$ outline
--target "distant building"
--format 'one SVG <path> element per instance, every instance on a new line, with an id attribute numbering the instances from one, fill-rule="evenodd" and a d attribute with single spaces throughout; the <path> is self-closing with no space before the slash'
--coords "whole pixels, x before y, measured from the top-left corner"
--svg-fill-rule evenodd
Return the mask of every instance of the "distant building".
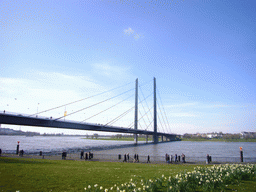
<path id="1" fill-rule="evenodd" d="M 256 132 L 246 132 L 244 131 L 240 133 L 241 137 L 239 137 L 243 139 L 244 138 L 256 138 Z"/>
<path id="2" fill-rule="evenodd" d="M 15 130 L 8 128 L 0 128 L 0 135 L 26 135 L 30 136 L 39 135 L 41 134 L 37 132 L 24 132 L 19 130 Z"/>

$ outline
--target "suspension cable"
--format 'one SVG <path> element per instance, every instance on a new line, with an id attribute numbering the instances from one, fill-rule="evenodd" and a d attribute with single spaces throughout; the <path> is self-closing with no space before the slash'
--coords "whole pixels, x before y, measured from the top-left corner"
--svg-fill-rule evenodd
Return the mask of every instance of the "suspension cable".
<path id="1" fill-rule="evenodd" d="M 140 110 L 139 112 L 141 116 L 139 120 L 138 121 L 139 123 L 140 119 L 143 119 L 144 124 L 146 125 L 145 119 L 142 117 L 146 114 L 142 115 L 141 112 Z"/>
<path id="2" fill-rule="evenodd" d="M 52 108 L 51 108 L 47 110 L 42 111 L 31 115 L 30 116 L 38 115 L 39 114 L 50 111 L 56 109 L 69 105 L 85 100 L 93 97 L 98 96 L 103 94 L 114 90 L 128 85 L 132 83 L 131 81 L 130 83 L 128 83 L 124 85 L 111 89 L 107 91 L 105 91 L 101 93 L 91 96 L 75 101 L 59 106 Z"/>
<path id="3" fill-rule="evenodd" d="M 148 130 L 149 126 L 153 123 L 154 120 L 153 119 L 145 130 Z"/>
<path id="4" fill-rule="evenodd" d="M 164 119 L 161 108 L 160 107 L 157 101 L 157 106 L 159 106 L 160 114 L 160 116 L 158 112 L 157 116 L 158 114 L 158 118 L 160 122 L 160 123 L 163 128 L 163 131 L 166 132 L 165 127 L 166 127 L 166 123 L 165 123 Z M 161 119 L 162 117 L 162 121 L 163 119 L 164 125 L 163 127 L 162 123 Z M 161 116 L 161 118 L 159 117 Z"/>
<path id="5" fill-rule="evenodd" d="M 126 99 L 127 101 L 130 97 L 134 96 L 133 95 L 129 96 L 129 97 L 125 99 L 110 107 L 94 115 L 93 115 L 90 117 L 86 119 L 85 119 L 82 121 L 80 122 L 83 122 L 87 120 L 91 119 L 91 118 L 96 116 L 112 108 L 125 101 Z"/>
<path id="6" fill-rule="evenodd" d="M 168 121 L 168 120 L 164 107 L 163 108 L 163 109 L 167 123 L 167 124 L 170 130 L 170 125 Z M 160 94 L 159 93 L 157 89 L 158 96 L 159 94 L 160 101 L 162 105 L 163 106 Z M 171 133 L 171 130 L 170 131 Z"/>
<path id="7" fill-rule="evenodd" d="M 114 123 L 127 114 L 134 108 L 136 107 L 134 105 L 133 107 L 129 109 L 114 119 L 109 122 L 105 124 L 105 126 L 110 124 L 110 125 Z"/>
<path id="8" fill-rule="evenodd" d="M 145 97 L 142 91 L 141 86 L 140 88 L 141 92 L 146 104 L 149 110 L 149 107 L 147 101 L 146 102 Z M 151 115 L 152 120 L 153 118 L 152 113 Z M 152 94 L 153 94 L 153 93 L 152 92 Z"/>
<path id="9" fill-rule="evenodd" d="M 126 113 L 125 111 L 124 113 L 118 116 L 119 116 L 106 124 L 104 125 L 107 125 L 111 123 L 112 124 L 119 120 L 120 118 L 122 118 L 124 115 L 126 115 L 128 112 Z M 145 99 L 139 102 L 139 104 L 144 101 L 144 100 L 147 99 L 149 96 L 151 96 L 153 93 L 147 96 Z M 135 108 L 135 106 L 131 108 L 128 111 L 132 110 L 133 108 Z M 116 120 L 117 119 L 117 120 Z M 114 120 L 115 120 L 115 121 Z M 114 122 L 113 121 L 114 121 Z"/>
<path id="10" fill-rule="evenodd" d="M 142 102 L 141 104 L 145 114 L 146 110 Z M 146 112 L 147 120 L 150 121 L 148 116 Z M 139 98 L 140 100 L 140 97 Z"/>
<path id="11" fill-rule="evenodd" d="M 120 94 L 115 96 L 102 101 L 87 107 L 81 109 L 67 115 L 65 115 L 55 119 L 56 120 L 60 119 L 64 117 L 69 116 L 73 114 L 77 113 L 84 110 L 97 105 L 110 100 L 126 93 L 132 90 L 135 90 L 133 89 L 135 88 L 131 89 Z"/>
<path id="12" fill-rule="evenodd" d="M 159 115 L 157 115 L 158 117 L 158 119 L 162 128 L 164 133 L 166 133 L 166 131 L 163 125 L 162 126 L 162 122 L 161 119 Z"/>

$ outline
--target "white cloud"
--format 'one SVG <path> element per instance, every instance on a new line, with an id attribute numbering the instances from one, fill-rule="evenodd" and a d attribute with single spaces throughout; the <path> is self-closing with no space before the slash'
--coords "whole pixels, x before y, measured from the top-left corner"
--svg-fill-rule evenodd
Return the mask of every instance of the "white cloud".
<path id="1" fill-rule="evenodd" d="M 131 36 L 129 35 L 135 34 L 133 36 L 135 40 L 136 38 L 136 40 L 144 36 L 140 35 L 142 34 L 136 33 L 135 32 L 135 31 L 129 27 L 129 28 L 124 30 L 125 35 Z"/>
<path id="2" fill-rule="evenodd" d="M 172 105 L 166 105 L 165 108 L 179 108 L 186 107 L 195 106 L 199 103 L 195 102 L 191 102 L 193 103 L 183 103 Z"/>
<path id="3" fill-rule="evenodd" d="M 134 29 L 133 31 L 129 26 L 129 28 L 124 30 L 124 32 L 126 35 L 130 35 L 134 33 Z"/>
<path id="4" fill-rule="evenodd" d="M 197 115 L 190 113 L 169 113 L 169 116 L 174 117 L 197 117 Z"/>
<path id="5" fill-rule="evenodd" d="M 104 76 L 110 80 L 118 80 L 121 82 L 125 81 L 123 82 L 131 81 L 135 80 L 135 77 L 131 75 L 130 71 L 130 67 L 124 66 L 110 65 L 112 64 L 106 63 L 97 63 L 92 65 L 95 75 L 96 73 L 99 75 Z M 119 85 L 121 84 L 120 82 Z"/>
<path id="6" fill-rule="evenodd" d="M 104 87 L 92 82 L 87 80 L 87 77 L 69 75 L 58 73 L 52 72 L 48 72 L 50 73 L 34 71 L 25 78 L 0 78 L 1 89 L 0 92 L 2 96 L 0 104 L 1 108 L 7 111 L 11 111 L 21 113 L 25 113 L 32 114 L 37 111 L 38 103 L 40 103 L 39 107 L 39 111 L 47 109 L 54 107 L 84 98 L 92 95 L 100 91 L 104 90 Z M 86 90 L 90 90 L 89 92 Z M 63 110 L 62 108 L 61 114 Z M 57 114 L 61 112 L 57 112 Z"/>
<path id="7" fill-rule="evenodd" d="M 142 37 L 140 34 L 136 33 L 134 36 L 135 39 L 138 39 Z"/>

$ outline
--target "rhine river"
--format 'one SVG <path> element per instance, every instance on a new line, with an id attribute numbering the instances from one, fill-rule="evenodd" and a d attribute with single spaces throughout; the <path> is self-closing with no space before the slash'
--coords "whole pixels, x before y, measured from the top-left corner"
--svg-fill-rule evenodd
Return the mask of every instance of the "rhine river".
<path id="1" fill-rule="evenodd" d="M 204 159 L 208 153 L 210 155 L 214 158 L 234 158 L 239 159 L 240 155 L 239 147 L 243 147 L 244 158 L 250 158 L 253 163 L 256 159 L 256 142 L 212 142 L 208 141 L 200 142 L 181 141 L 152 144 L 140 145 L 134 146 L 132 141 L 127 141 L 94 140 L 86 139 L 81 137 L 73 136 L 64 136 L 60 137 L 56 136 L 35 136 L 31 137 L 21 136 L 0 136 L 0 147 L 4 153 L 15 153 L 18 140 L 20 143 L 20 150 L 23 149 L 26 154 L 38 154 L 40 150 L 45 154 L 58 154 L 63 151 L 67 151 L 69 153 L 78 153 L 82 150 L 86 151 L 90 151 L 96 154 L 105 154 L 112 155 L 129 153 L 130 154 L 139 154 L 142 156 L 158 156 L 163 157 L 167 153 L 170 155 L 179 154 L 177 155 L 185 154 L 189 158 L 193 158 Z M 141 144 L 146 142 L 140 142 Z"/>

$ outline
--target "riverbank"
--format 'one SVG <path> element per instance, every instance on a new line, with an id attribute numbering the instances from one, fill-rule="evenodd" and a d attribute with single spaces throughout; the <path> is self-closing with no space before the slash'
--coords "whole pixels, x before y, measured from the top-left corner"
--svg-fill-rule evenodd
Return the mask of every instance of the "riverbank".
<path id="1" fill-rule="evenodd" d="M 81 161 L 104 162 L 124 162 L 125 157 L 121 154 L 106 154 L 98 152 L 92 152 L 92 158 L 90 159 L 85 160 L 85 154 L 81 159 L 81 154 L 79 153 L 67 153 L 65 160 L 72 161 Z M 149 156 L 150 164 L 177 164 L 175 165 L 182 164 L 205 165 L 206 163 L 206 158 L 189 157 L 185 157 L 185 163 L 182 162 L 181 156 L 178 156 L 178 162 L 173 162 L 175 161 L 174 157 L 167 162 L 166 161 L 165 156 Z M 38 154 L 25 154 L 22 156 L 14 154 L 7 153 L 3 153 L 1 157 L 11 158 L 30 159 L 34 159 L 38 160 L 42 159 L 53 160 L 62 160 L 62 153 L 55 154 L 48 155 L 50 154 L 44 154 L 44 152 L 41 156 Z M 209 164 L 214 164 L 237 163 L 244 163 L 242 164 L 250 163 L 255 164 L 256 162 L 256 158 L 243 158 L 243 162 L 240 161 L 242 160 L 238 157 L 232 157 L 234 158 L 226 157 L 212 157 L 211 156 L 212 160 Z M 135 162 L 137 163 L 146 164 L 148 163 L 148 156 L 139 154 L 139 162 Z M 134 163 L 134 159 L 133 154 L 129 154 L 129 158 L 126 154 L 126 163 Z"/>
<path id="2" fill-rule="evenodd" d="M 196 141 L 201 142 L 205 141 L 216 142 L 256 142 L 256 139 L 232 139 L 214 138 L 183 138 L 175 141 Z M 110 138 L 103 137 L 99 137 L 97 138 L 84 138 L 82 139 L 94 140 L 98 140 L 121 141 L 134 141 L 134 138 L 132 137 L 113 138 L 109 137 Z M 138 141 L 146 141 L 146 138 L 142 137 L 138 137 Z M 152 139 L 150 138 L 149 137 L 148 142 L 152 142 Z M 161 142 L 161 140 L 158 141 Z"/>
<path id="3" fill-rule="evenodd" d="M 204 142 L 202 141 L 217 142 L 256 142 L 256 139 L 231 139 L 215 138 L 210 138 L 212 139 L 206 138 L 182 138 L 181 141 L 193 141 L 202 142 L 200 141 Z"/>

